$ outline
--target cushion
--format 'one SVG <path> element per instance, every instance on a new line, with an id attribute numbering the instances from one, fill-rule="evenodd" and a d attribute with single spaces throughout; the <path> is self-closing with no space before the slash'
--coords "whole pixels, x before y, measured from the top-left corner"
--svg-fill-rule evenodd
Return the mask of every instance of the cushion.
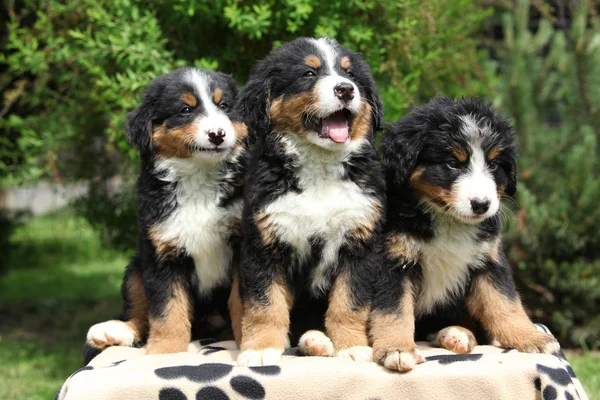
<path id="1" fill-rule="evenodd" d="M 438 399 L 450 400 L 479 399 L 520 399 L 589 399 L 564 355 L 527 354 L 490 346 L 476 346 L 472 354 L 458 355 L 423 342 L 417 343 L 425 356 L 425 362 L 409 373 L 388 371 L 375 363 L 360 363 L 338 358 L 298 357 L 296 347 L 287 351 L 279 365 L 258 367 L 237 367 L 235 363 L 238 351 L 234 341 L 216 342 L 209 340 L 191 342 L 187 352 L 167 355 L 144 355 L 144 349 L 124 347 L 110 347 L 92 360 L 90 364 L 71 375 L 55 397 L 62 400 L 97 399 L 158 399 L 162 400 L 229 399 Z"/>

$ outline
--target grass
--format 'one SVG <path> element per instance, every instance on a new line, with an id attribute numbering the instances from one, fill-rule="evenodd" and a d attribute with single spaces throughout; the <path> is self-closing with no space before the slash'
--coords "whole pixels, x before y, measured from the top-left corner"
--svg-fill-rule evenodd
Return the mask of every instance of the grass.
<path id="1" fill-rule="evenodd" d="M 119 288 L 124 268 L 128 260 L 128 255 L 104 249 L 98 237 L 84 221 L 65 213 L 28 220 L 10 235 L 8 256 L 3 255 L 6 262 L 4 274 L 0 278 L 0 313 L 2 321 L 0 325 L 0 399 L 46 399 L 53 398 L 64 379 L 82 366 L 82 346 L 87 330 L 93 323 L 115 316 L 120 310 Z"/>
<path id="2" fill-rule="evenodd" d="M 92 324 L 115 316 L 121 308 L 119 290 L 123 270 L 129 257 L 125 254 L 103 248 L 98 237 L 86 222 L 66 213 L 30 219 L 16 229 L 9 237 L 10 250 L 8 256 L 0 250 L 6 262 L 0 281 L 0 399 L 46 399 L 53 398 L 63 381 L 73 372 L 82 366 L 82 345 L 87 330 Z M 600 398 L 600 353 L 570 351 L 566 354 L 591 399 Z"/>

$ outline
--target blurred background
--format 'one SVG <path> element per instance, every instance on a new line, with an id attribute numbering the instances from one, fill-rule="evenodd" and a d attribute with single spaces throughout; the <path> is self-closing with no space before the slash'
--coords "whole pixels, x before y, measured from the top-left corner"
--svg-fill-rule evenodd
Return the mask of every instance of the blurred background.
<path id="1" fill-rule="evenodd" d="M 0 4 L 0 88 L 2 95 L 0 106 L 0 398 L 50 398 L 69 374 L 81 366 L 81 347 L 89 325 L 114 316 L 120 311 L 119 288 L 123 270 L 135 247 L 135 198 L 133 186 L 138 166 L 137 155 L 125 141 L 122 118 L 137 105 L 140 92 L 152 79 L 179 66 L 192 65 L 233 73 L 241 86 L 253 64 L 279 43 L 301 36 L 332 36 L 351 49 L 362 52 L 372 67 L 384 100 L 387 122 L 403 116 L 412 104 L 421 104 L 439 92 L 451 96 L 483 96 L 510 116 L 517 130 L 520 149 L 520 184 L 514 202 L 510 202 L 504 219 L 507 248 L 525 304 L 534 320 L 548 325 L 562 343 L 591 398 L 600 398 L 600 259 L 600 3 L 594 0 L 501 0 L 495 1 L 465 0 L 158 0 L 151 2 L 131 0 L 77 1 L 35 0 L 25 1 L 7 0 Z"/>

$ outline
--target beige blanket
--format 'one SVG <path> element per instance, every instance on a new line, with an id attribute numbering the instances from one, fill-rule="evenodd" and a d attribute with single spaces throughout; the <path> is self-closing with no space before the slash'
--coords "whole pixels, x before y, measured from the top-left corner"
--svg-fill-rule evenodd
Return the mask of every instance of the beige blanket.
<path id="1" fill-rule="evenodd" d="M 489 346 L 477 346 L 471 355 L 455 355 L 449 351 L 432 347 L 426 343 L 418 343 L 427 360 L 413 371 L 405 374 L 388 371 L 374 363 L 359 363 L 339 358 L 297 357 L 295 348 L 290 350 L 278 366 L 253 367 L 249 368 L 234 366 L 238 351 L 234 342 L 219 342 L 202 341 L 190 343 L 188 352 L 168 355 L 145 355 L 142 349 L 119 347 L 108 348 L 89 364 L 69 377 L 57 395 L 59 400 L 102 399 L 158 399 L 162 400 L 229 399 L 437 399 L 449 400 L 482 399 L 519 399 L 588 399 L 581 385 L 564 356 L 525 354 Z"/>

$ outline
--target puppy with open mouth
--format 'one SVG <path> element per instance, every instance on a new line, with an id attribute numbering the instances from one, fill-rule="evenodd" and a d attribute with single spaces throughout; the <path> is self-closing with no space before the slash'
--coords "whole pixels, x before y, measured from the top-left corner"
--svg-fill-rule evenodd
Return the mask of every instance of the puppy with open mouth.
<path id="1" fill-rule="evenodd" d="M 127 267 L 122 287 L 124 319 L 104 322 L 92 326 L 87 335 L 87 362 L 96 353 L 110 345 L 132 346 L 146 342 L 148 354 L 181 352 L 186 350 L 192 337 L 209 337 L 221 330 L 230 330 L 227 304 L 230 293 L 232 269 L 239 256 L 239 227 L 242 210 L 242 196 L 247 154 L 248 137 L 246 127 L 237 117 L 234 107 L 238 94 L 233 78 L 222 73 L 192 68 L 182 68 L 154 80 L 145 91 L 140 106 L 128 116 L 126 127 L 128 140 L 141 152 L 141 172 L 137 182 L 138 245 L 136 255 Z M 231 298 L 233 318 L 240 316 L 237 298 Z"/>
<path id="2" fill-rule="evenodd" d="M 244 306 L 242 325 L 236 329 L 236 338 L 241 342 L 240 365 L 263 365 L 278 362 L 286 345 L 292 312 L 292 322 L 311 320 L 291 327 L 295 333 L 324 324 L 328 337 L 313 331 L 305 342 L 308 354 L 333 355 L 361 360 L 371 360 L 371 350 L 368 346 L 367 325 L 370 303 L 371 284 L 378 257 L 375 247 L 384 214 L 384 179 L 373 145 L 374 133 L 380 123 L 383 111 L 374 80 L 367 65 L 360 55 L 341 46 L 335 40 L 301 38 L 277 48 L 256 65 L 241 96 L 240 111 L 250 131 L 256 135 L 257 143 L 251 158 L 244 198 L 242 254 L 240 268 L 240 291 Z"/>
<path id="3" fill-rule="evenodd" d="M 370 325 L 375 360 L 389 369 L 407 371 L 423 360 L 414 342 L 437 332 L 436 344 L 459 353 L 471 352 L 476 343 L 474 334 L 458 325 L 468 324 L 481 340 L 494 340 L 504 347 L 532 353 L 555 353 L 560 347 L 551 335 L 538 331 L 523 309 L 501 241 L 501 197 L 516 193 L 517 152 L 514 132 L 508 121 L 489 105 L 473 99 L 456 101 L 443 97 L 437 98 L 386 128 L 382 142 L 383 164 L 386 171 L 388 208 L 384 244 L 384 256 L 378 278 Z"/>

